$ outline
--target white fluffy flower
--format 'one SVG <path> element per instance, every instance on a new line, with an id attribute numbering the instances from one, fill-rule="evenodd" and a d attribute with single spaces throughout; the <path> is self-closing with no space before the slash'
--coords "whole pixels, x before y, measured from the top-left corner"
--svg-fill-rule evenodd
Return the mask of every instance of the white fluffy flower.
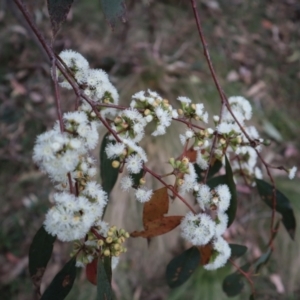
<path id="1" fill-rule="evenodd" d="M 179 116 L 179 115 L 176 109 L 173 109 L 172 112 L 172 118 L 178 118 Z"/>
<path id="2" fill-rule="evenodd" d="M 71 194 L 67 200 L 67 194 L 63 192 L 62 196 L 56 194 L 56 205 L 50 209 L 46 215 L 46 218 L 44 224 L 46 231 L 52 235 L 56 235 L 60 241 L 71 241 L 83 238 L 93 224 L 95 220 L 95 215 L 91 208 L 92 204 L 84 197 L 81 196 L 76 198 Z"/>
<path id="3" fill-rule="evenodd" d="M 150 114 L 146 116 L 145 119 L 147 122 L 148 123 L 149 123 L 153 120 L 153 116 Z"/>
<path id="4" fill-rule="evenodd" d="M 255 178 L 260 179 L 264 178 L 263 177 L 263 175 L 261 169 L 257 167 L 255 167 L 254 170 L 254 174 Z"/>
<path id="5" fill-rule="evenodd" d="M 213 241 L 213 253 L 208 264 L 204 265 L 205 270 L 215 270 L 219 268 L 224 266 L 230 257 L 231 255 L 231 250 L 228 244 L 222 237 L 218 236 Z"/>
<path id="6" fill-rule="evenodd" d="M 73 150 L 67 150 L 59 159 L 61 163 L 61 166 L 65 169 L 66 173 L 74 171 L 79 162 L 79 157 L 77 152 Z"/>
<path id="7" fill-rule="evenodd" d="M 218 196 L 218 199 L 215 203 L 214 200 L 215 198 L 212 199 L 213 204 L 215 204 L 220 212 L 225 212 L 228 208 L 230 204 L 231 194 L 229 189 L 227 185 L 223 184 L 216 186 L 215 190 Z"/>
<path id="8" fill-rule="evenodd" d="M 142 102 L 145 101 L 145 91 L 141 91 L 136 93 L 131 97 L 134 99 L 142 101 Z"/>
<path id="9" fill-rule="evenodd" d="M 181 227 L 181 232 L 183 237 L 194 245 L 197 246 L 206 245 L 212 239 L 215 234 L 215 222 L 211 218 L 211 217 L 206 214 L 202 213 L 195 215 L 191 212 L 188 212 L 186 216 L 182 220 L 180 227 Z"/>
<path id="10" fill-rule="evenodd" d="M 97 227 L 97 232 L 104 237 L 107 237 L 107 234 L 109 230 L 109 224 L 106 222 L 101 220 L 97 220 L 95 223 L 96 229 Z"/>
<path id="11" fill-rule="evenodd" d="M 240 129 L 236 123 L 232 123 L 222 122 L 216 128 L 218 132 L 218 133 L 223 134 L 236 133 L 240 133 Z"/>
<path id="12" fill-rule="evenodd" d="M 126 146 L 138 154 L 143 161 L 146 162 L 148 161 L 147 156 L 144 150 L 134 142 L 132 140 L 123 138 L 122 141 Z"/>
<path id="13" fill-rule="evenodd" d="M 103 207 L 107 204 L 108 198 L 106 193 L 99 184 L 95 181 L 88 181 L 82 193 L 87 196 L 91 198 L 97 202 L 101 207 Z"/>
<path id="14" fill-rule="evenodd" d="M 63 114 L 63 118 L 65 122 L 69 124 L 76 123 L 77 125 L 82 124 L 86 124 L 88 120 L 86 113 L 82 111 L 75 111 L 73 112 L 68 112 Z"/>
<path id="15" fill-rule="evenodd" d="M 228 223 L 228 215 L 224 213 L 220 212 L 217 214 L 216 223 L 216 236 L 221 236 L 226 231 Z"/>
<path id="16" fill-rule="evenodd" d="M 59 55 L 60 57 L 69 68 L 86 69 L 89 67 L 89 64 L 87 60 L 79 53 L 72 50 L 63 50 Z"/>
<path id="17" fill-rule="evenodd" d="M 138 188 L 135 193 L 135 195 L 136 199 L 142 203 L 146 202 L 150 200 L 153 194 L 153 193 L 152 189 L 148 189 L 144 187 L 142 188 Z"/>
<path id="18" fill-rule="evenodd" d="M 158 125 L 156 129 L 152 134 L 154 136 L 164 135 L 166 132 L 166 127 L 162 125 Z"/>
<path id="19" fill-rule="evenodd" d="M 186 138 L 189 139 L 193 137 L 194 136 L 194 132 L 191 130 L 187 130 L 185 133 Z"/>
<path id="20" fill-rule="evenodd" d="M 192 102 L 190 98 L 184 96 L 180 96 L 176 99 L 182 103 L 191 103 Z"/>
<path id="21" fill-rule="evenodd" d="M 200 184 L 198 190 L 197 201 L 201 209 L 204 210 L 209 204 L 211 200 L 212 195 L 210 190 L 209 186 L 208 186 L 204 184 Z"/>
<path id="22" fill-rule="evenodd" d="M 250 120 L 252 115 L 252 108 L 248 100 L 240 96 L 236 96 L 234 97 L 229 97 L 228 101 L 231 107 L 231 110 L 235 117 L 241 124 L 242 125 L 244 124 L 244 120 Z M 226 107 L 223 111 L 222 118 L 223 122 L 235 122 L 235 121 L 231 114 Z"/>
<path id="23" fill-rule="evenodd" d="M 170 126 L 172 119 L 172 111 L 166 110 L 161 107 L 161 106 L 157 106 L 154 111 L 158 120 L 158 123 L 163 126 L 166 127 Z"/>
<path id="24" fill-rule="evenodd" d="M 201 170 L 205 170 L 207 169 L 209 165 L 208 164 L 208 160 L 205 158 L 204 157 L 201 152 L 202 151 L 197 151 L 197 155 L 196 162 L 201 169 Z"/>
<path id="25" fill-rule="evenodd" d="M 77 132 L 79 136 L 85 139 L 87 148 L 91 150 L 93 150 L 96 146 L 98 142 L 99 136 L 97 128 L 97 124 L 96 122 L 92 122 L 89 124 L 80 124 L 78 127 Z"/>
<path id="26" fill-rule="evenodd" d="M 185 194 L 186 192 L 190 192 L 194 190 L 195 185 L 197 185 L 197 175 L 195 171 L 194 167 L 192 163 L 189 163 L 189 173 L 184 175 L 183 179 L 183 183 L 180 187 L 179 190 L 181 194 Z"/>
<path id="27" fill-rule="evenodd" d="M 180 134 L 179 136 L 181 144 L 184 145 L 185 145 L 185 144 L 187 140 L 186 135 L 184 135 Z"/>
<path id="28" fill-rule="evenodd" d="M 125 191 L 127 191 L 132 187 L 133 183 L 133 181 L 131 177 L 129 176 L 125 176 L 121 179 L 120 183 L 121 189 Z"/>
<path id="29" fill-rule="evenodd" d="M 138 174 L 141 170 L 143 167 L 143 161 L 139 155 L 137 154 L 132 154 L 134 155 L 130 155 L 126 160 L 126 167 L 129 172 L 133 174 Z"/>
<path id="30" fill-rule="evenodd" d="M 122 154 L 125 149 L 125 147 L 124 143 L 110 143 L 106 145 L 105 151 L 106 153 L 108 158 L 114 158 L 118 157 Z"/>

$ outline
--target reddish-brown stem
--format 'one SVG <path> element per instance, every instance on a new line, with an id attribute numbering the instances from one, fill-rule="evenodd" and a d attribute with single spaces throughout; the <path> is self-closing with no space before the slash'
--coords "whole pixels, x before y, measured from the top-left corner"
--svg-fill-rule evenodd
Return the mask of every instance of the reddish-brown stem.
<path id="1" fill-rule="evenodd" d="M 61 106 L 60 95 L 58 87 L 57 77 L 56 70 L 56 57 L 52 58 L 52 78 L 54 85 L 54 91 L 56 108 L 59 122 L 61 132 L 65 131 L 64 130 L 64 126 L 62 116 Z"/>
<path id="2" fill-rule="evenodd" d="M 97 109 L 97 107 L 92 103 L 88 97 L 84 97 L 83 95 L 83 97 L 91 106 L 93 110 L 99 119 L 107 129 L 113 136 L 117 142 L 122 142 L 121 140 L 118 136 L 116 132 L 111 128 L 107 122 L 101 115 Z"/>
<path id="3" fill-rule="evenodd" d="M 256 293 L 255 292 L 254 285 L 252 280 L 249 275 L 249 273 L 247 273 L 240 268 L 232 259 L 229 259 L 230 262 L 237 270 L 239 272 L 244 276 L 249 283 L 250 285 L 252 294 Z"/>
<path id="4" fill-rule="evenodd" d="M 198 126 L 194 124 L 189 121 L 184 120 L 186 119 L 180 118 L 172 118 L 173 120 L 186 124 L 189 128 L 193 127 L 201 130 L 204 130 L 205 128 Z"/>
<path id="5" fill-rule="evenodd" d="M 153 171 L 149 169 L 144 165 L 144 171 L 150 174 L 154 177 L 170 190 L 176 196 L 195 214 L 196 214 L 196 212 L 186 200 L 181 196 L 180 196 L 174 188 L 166 183 L 165 181 L 161 179 L 161 176 L 160 176 Z"/>
<path id="6" fill-rule="evenodd" d="M 104 240 L 105 238 L 98 233 L 95 228 L 91 228 L 91 232 L 99 239 Z"/>
<path id="7" fill-rule="evenodd" d="M 196 23 L 197 28 L 200 39 L 203 46 L 204 55 L 208 64 L 209 68 L 215 84 L 219 93 L 222 103 L 226 103 L 226 98 L 220 85 L 216 76 L 212 63 L 208 49 L 207 43 L 203 33 L 199 14 L 198 14 L 196 2 L 195 0 L 190 0 L 192 7 L 194 16 Z"/>
<path id="8" fill-rule="evenodd" d="M 214 153 L 216 146 L 216 145 L 218 138 L 218 134 L 216 131 L 216 133 L 213 140 L 212 145 L 210 152 L 209 161 L 209 166 L 206 171 L 205 173 L 203 182 L 206 183 L 207 181 L 208 176 L 211 165 L 213 158 Z M 220 124 L 222 116 L 222 114 L 224 107 L 224 103 L 222 100 L 221 111 L 220 109 L 219 124 Z"/>
<path id="9" fill-rule="evenodd" d="M 50 47 L 41 34 L 37 28 L 32 20 L 28 11 L 23 1 L 18 0 L 14 0 L 19 9 L 22 13 L 28 24 L 38 39 L 42 46 L 45 50 L 50 60 L 54 58 L 53 53 L 53 52 Z"/>

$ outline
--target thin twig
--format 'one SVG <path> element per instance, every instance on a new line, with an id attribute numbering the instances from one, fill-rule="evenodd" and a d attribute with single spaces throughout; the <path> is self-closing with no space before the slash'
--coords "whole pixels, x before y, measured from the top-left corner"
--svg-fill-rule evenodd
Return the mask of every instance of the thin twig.
<path id="1" fill-rule="evenodd" d="M 150 174 L 154 177 L 170 190 L 176 196 L 195 214 L 196 214 L 196 212 L 186 200 L 181 196 L 180 196 L 174 188 L 166 183 L 165 181 L 161 179 L 161 176 L 160 176 L 153 171 L 148 168 L 144 165 L 144 171 L 148 172 Z"/>

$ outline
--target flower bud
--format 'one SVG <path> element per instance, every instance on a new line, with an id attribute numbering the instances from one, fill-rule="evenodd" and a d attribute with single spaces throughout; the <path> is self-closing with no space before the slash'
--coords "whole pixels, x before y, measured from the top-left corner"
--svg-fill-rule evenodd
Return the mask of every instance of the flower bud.
<path id="1" fill-rule="evenodd" d="M 98 246 L 103 246 L 104 245 L 104 241 L 102 240 L 98 240 L 97 243 Z"/>
<path id="2" fill-rule="evenodd" d="M 103 252 L 104 256 L 110 256 L 110 251 L 111 250 L 107 249 Z"/>
<path id="3" fill-rule="evenodd" d="M 113 248 L 116 250 L 120 250 L 120 244 L 116 243 L 117 244 L 114 244 Z"/>
<path id="4" fill-rule="evenodd" d="M 110 244 L 110 242 L 111 244 L 113 240 L 112 237 L 107 237 L 106 239 L 106 243 Z"/>
<path id="5" fill-rule="evenodd" d="M 116 160 L 115 159 L 112 163 L 112 167 L 114 168 L 118 168 L 120 166 L 120 162 Z"/>
<path id="6" fill-rule="evenodd" d="M 182 164 L 186 166 L 187 165 L 189 164 L 189 159 L 186 157 L 184 157 L 181 162 L 182 162 Z"/>
<path id="7" fill-rule="evenodd" d="M 182 109 L 178 109 L 177 111 L 179 115 L 183 115 L 184 113 Z"/>
<path id="8" fill-rule="evenodd" d="M 146 182 L 145 178 L 141 178 L 139 181 L 140 185 L 144 185 Z"/>
<path id="9" fill-rule="evenodd" d="M 148 109 L 147 108 L 144 112 L 144 115 L 147 116 L 152 112 Z"/>

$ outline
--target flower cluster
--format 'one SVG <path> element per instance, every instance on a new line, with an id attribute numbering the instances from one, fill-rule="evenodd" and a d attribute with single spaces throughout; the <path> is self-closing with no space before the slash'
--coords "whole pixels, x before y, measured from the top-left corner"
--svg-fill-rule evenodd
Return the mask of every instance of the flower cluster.
<path id="1" fill-rule="evenodd" d="M 227 242 L 222 237 L 222 235 L 226 230 L 228 223 L 228 217 L 226 213 L 230 203 L 231 194 L 227 185 L 222 184 L 217 186 L 213 189 L 210 189 L 209 186 L 202 184 L 197 184 L 194 189 L 195 191 L 197 201 L 203 212 L 196 215 L 190 212 L 185 216 L 181 223 L 182 236 L 191 243 L 196 246 L 204 246 L 211 242 L 213 251 L 209 263 L 204 266 L 205 269 L 213 270 L 224 266 L 231 254 L 231 250 Z M 210 210 L 212 215 L 214 212 L 215 217 L 213 218 L 206 212 Z"/>
<path id="2" fill-rule="evenodd" d="M 99 124 L 95 121 L 89 121 L 85 112 L 81 111 L 65 113 L 63 117 L 65 132 L 60 132 L 58 124 L 55 125 L 53 129 L 40 135 L 37 139 L 34 149 L 33 159 L 40 167 L 45 172 L 49 175 L 51 179 L 57 183 L 57 188 L 63 192 L 54 195 L 54 206 L 47 212 L 45 223 L 45 228 L 50 234 L 55 235 L 62 241 L 71 241 L 83 238 L 96 221 L 102 217 L 103 209 L 107 202 L 107 196 L 99 184 L 91 179 L 96 174 L 96 170 L 93 165 L 94 161 L 89 155 L 89 151 L 95 148 L 98 142 L 98 133 L 97 128 Z M 72 187 L 76 185 L 78 192 L 77 196 L 70 193 L 70 183 Z"/>
<path id="3" fill-rule="evenodd" d="M 224 162 L 226 156 L 231 162 L 232 169 L 250 183 L 254 183 L 254 178 L 261 178 L 262 174 L 257 165 L 259 148 L 266 141 L 262 140 L 254 126 L 245 126 L 252 116 L 252 109 L 249 101 L 242 97 L 230 97 L 220 116 L 213 116 L 214 128 L 206 128 L 198 126 L 192 122 L 209 123 L 208 115 L 202 103 L 192 103 L 191 99 L 181 96 L 177 99 L 180 103 L 180 109 L 173 109 L 168 100 L 151 90 L 138 92 L 132 96 L 132 100 L 128 108 L 118 107 L 119 95 L 104 71 L 90 68 L 85 58 L 77 52 L 66 50 L 59 55 L 66 71 L 75 80 L 82 92 L 81 103 L 77 111 L 64 113 L 62 118 L 63 126 L 57 122 L 52 129 L 38 136 L 34 148 L 33 159 L 40 167 L 55 182 L 58 192 L 54 196 L 54 206 L 48 211 L 44 225 L 47 232 L 58 237 L 61 241 L 75 241 L 73 255 L 76 255 L 78 266 L 84 266 L 100 254 L 113 257 L 115 264 L 120 254 L 126 251 L 122 244 L 129 235 L 124 229 L 110 228 L 108 224 L 102 221 L 103 212 L 108 200 L 107 195 L 102 188 L 93 178 L 96 173 L 95 162 L 89 153 L 97 146 L 99 138 L 98 128 L 103 125 L 110 128 L 109 141 L 105 149 L 107 157 L 112 160 L 112 166 L 126 172 L 120 182 L 121 187 L 125 192 L 134 189 L 136 199 L 143 203 L 151 199 L 153 191 L 145 186 L 146 181 L 144 177 L 147 172 L 144 164 L 148 161 L 147 155 L 139 144 L 145 135 L 147 125 L 153 123 L 152 136 L 164 135 L 174 119 L 188 124 L 187 130 L 178 136 L 185 149 L 179 159 L 170 158 L 169 163 L 174 169 L 169 175 L 175 175 L 174 190 L 184 197 L 188 192 L 194 196 L 199 207 L 200 213 L 188 212 L 181 222 L 181 235 L 193 245 L 202 247 L 210 244 L 213 252 L 208 263 L 204 266 L 208 271 L 224 266 L 231 254 L 230 247 L 222 236 L 228 225 L 227 211 L 230 205 L 231 195 L 228 185 L 222 184 L 212 187 L 200 182 L 199 167 L 201 172 L 207 172 L 212 161 Z M 69 89 L 73 88 L 58 69 L 56 75 L 60 86 Z M 293 179 L 298 168 L 294 167 L 287 170 L 289 178 Z M 186 153 L 189 148 L 196 156 L 192 162 Z"/>
<path id="4" fill-rule="evenodd" d="M 97 103 L 98 102 L 109 104 L 118 104 L 119 100 L 119 96 L 117 91 L 110 81 L 107 74 L 103 70 L 99 69 L 93 69 L 89 67 L 89 63 L 87 61 L 82 55 L 77 52 L 70 50 L 63 50 L 59 55 L 59 56 L 66 66 L 68 68 L 67 72 L 70 71 L 73 77 L 77 82 L 80 86 L 86 96 Z M 72 89 L 72 87 L 68 81 L 61 73 L 58 69 L 57 74 L 58 81 L 61 87 L 69 89 Z M 111 114 L 109 115 L 115 115 L 116 110 L 112 108 L 101 108 L 101 115 Z M 84 104 L 82 108 L 91 112 L 91 108 L 85 104 Z M 97 115 L 92 114 L 92 118 Z"/>
<path id="5" fill-rule="evenodd" d="M 167 99 L 163 99 L 158 93 L 148 90 L 147 92 L 141 91 L 137 93 L 132 96 L 133 99 L 130 104 L 130 107 L 138 109 L 143 111 L 144 117 L 147 123 L 149 123 L 154 120 L 156 124 L 156 130 L 151 135 L 156 136 L 162 135 L 166 133 L 166 128 L 171 125 L 172 117 L 177 117 L 178 115 L 176 111 L 172 107 Z"/>
<path id="6" fill-rule="evenodd" d="M 33 152 L 33 159 L 46 174 L 56 183 L 56 188 L 61 192 L 54 194 L 54 206 L 47 212 L 44 224 L 46 231 L 55 236 L 62 241 L 74 241 L 78 244 L 80 240 L 89 235 L 92 228 L 96 228 L 101 221 L 104 209 L 108 200 L 107 195 L 99 184 L 92 179 L 96 174 L 95 161 L 88 153 L 97 146 L 99 139 L 98 128 L 102 125 L 93 109 L 82 99 L 83 102 L 78 111 L 63 113 L 63 132 L 61 132 L 58 121 L 52 130 L 46 132 L 37 137 Z M 110 82 L 106 73 L 101 70 L 90 69 L 86 60 L 78 53 L 69 50 L 61 52 L 60 57 L 84 92 L 95 101 L 118 104 L 118 93 Z M 86 245 L 76 257 L 86 263 L 90 262 L 90 254 L 86 253 Z M 57 71 L 58 81 L 61 86 L 69 89 L 72 85 Z M 109 108 L 99 108 L 99 112 L 104 115 L 108 112 L 114 114 Z"/>

